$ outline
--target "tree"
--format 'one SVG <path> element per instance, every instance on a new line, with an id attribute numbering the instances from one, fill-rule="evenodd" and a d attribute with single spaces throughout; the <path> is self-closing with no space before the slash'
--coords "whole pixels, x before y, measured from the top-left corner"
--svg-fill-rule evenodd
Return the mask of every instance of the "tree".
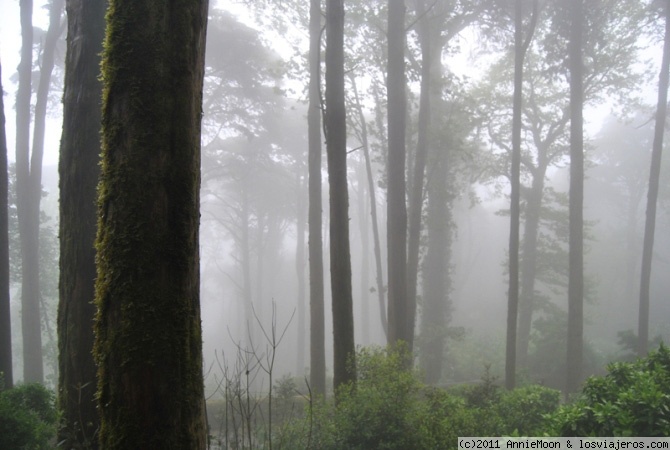
<path id="1" fill-rule="evenodd" d="M 413 171 L 412 182 L 410 188 L 408 220 L 407 281 L 407 318 L 411 339 L 408 343 L 408 350 L 412 352 L 413 346 L 414 328 L 417 308 L 418 274 L 421 233 L 421 223 L 424 198 L 424 177 L 431 119 L 431 80 L 433 60 L 432 45 L 435 40 L 433 34 L 432 17 L 427 14 L 425 0 L 418 0 L 416 13 L 419 18 L 419 37 L 421 52 L 421 70 L 420 101 L 418 114 L 417 135 L 417 141 Z M 441 47 L 437 55 L 441 55 Z"/>
<path id="2" fill-rule="evenodd" d="M 510 203 L 509 277 L 507 328 L 505 379 L 506 389 L 513 389 L 515 385 L 517 327 L 519 292 L 519 248 L 520 226 L 520 182 L 523 85 L 523 64 L 525 55 L 532 38 L 536 24 L 538 9 L 538 1 L 534 0 L 532 17 L 525 41 L 523 37 L 523 0 L 515 0 L 514 27 L 514 76 L 512 141 L 511 167 L 510 180 L 511 184 Z"/>
<path id="3" fill-rule="evenodd" d="M 387 172 L 388 181 L 387 204 L 388 297 L 388 326 L 387 341 L 391 346 L 402 340 L 410 345 L 414 336 L 409 336 L 407 288 L 407 214 L 405 196 L 405 121 L 406 113 L 404 48 L 405 50 L 405 7 L 404 0 L 388 0 L 388 46 L 387 79 L 388 117 L 388 149 Z"/>
<path id="4" fill-rule="evenodd" d="M 4 97 L 4 92 L 2 86 L 2 69 L 0 63 L 0 327 L 1 331 L 0 338 L 0 387 L 8 389 L 13 387 L 12 349 L 11 334 L 11 327 L 9 282 L 9 254 L 8 231 L 8 182 L 7 149 L 5 130 Z"/>
<path id="5" fill-rule="evenodd" d="M 69 448 L 97 448 L 98 414 L 95 401 L 96 381 L 96 368 L 92 353 L 94 340 L 93 327 L 95 312 L 95 238 L 97 227 L 96 194 L 99 174 L 101 97 L 102 88 L 99 78 L 100 58 L 105 29 L 105 12 L 107 4 L 105 0 L 90 1 L 67 0 L 68 31 L 65 81 L 63 100 L 64 114 L 59 167 L 60 191 L 60 270 L 58 318 L 59 365 L 58 405 L 62 414 L 58 440 Z"/>
<path id="6" fill-rule="evenodd" d="M 321 141 L 321 91 L 320 87 L 321 17 L 321 8 L 319 0 L 310 0 L 309 34 L 310 38 L 309 57 L 309 99 L 308 122 L 308 186 L 309 194 L 308 217 L 308 238 L 310 297 L 310 382 L 315 393 L 319 395 L 325 395 L 326 389 L 324 295 L 322 225 L 322 197 L 321 162 L 322 158 Z"/>
<path id="7" fill-rule="evenodd" d="M 665 30 L 663 54 L 659 78 L 658 97 L 649 181 L 642 261 L 638 324 L 638 356 L 643 357 L 648 352 L 649 329 L 649 305 L 652 255 L 653 251 L 656 215 L 656 208 L 658 196 L 664 132 L 667 112 L 667 94 L 669 81 L 670 61 L 670 2 L 665 2 L 663 13 L 665 17 Z"/>
<path id="8" fill-rule="evenodd" d="M 107 449 L 148 448 L 176 448 L 205 449 L 207 429 L 204 407 L 199 292 L 199 238 L 200 137 L 207 1 L 160 3 L 149 1 L 112 0 L 107 13 L 107 31 L 103 56 L 102 159 L 98 206 L 96 303 L 97 307 L 94 354 L 98 365 L 98 395 L 101 418 L 100 447 Z"/>
<path id="9" fill-rule="evenodd" d="M 351 84 L 354 97 L 354 106 L 357 118 L 356 122 L 360 133 L 360 140 L 364 157 L 367 182 L 367 190 L 369 195 L 371 226 L 373 233 L 373 241 L 376 272 L 376 287 L 382 330 L 386 335 L 388 331 L 387 314 L 385 299 L 385 293 L 379 232 L 379 225 L 377 215 L 377 204 L 375 184 L 373 177 L 368 137 L 367 125 L 359 96 L 355 77 L 350 75 Z"/>
<path id="10" fill-rule="evenodd" d="M 334 389 L 356 380 L 355 367 L 355 353 L 349 233 L 346 132 L 346 117 L 344 93 L 344 51 L 343 42 L 344 20 L 344 7 L 343 0 L 328 0 L 326 11 L 326 53 L 325 57 L 326 69 L 325 124 L 330 194 L 330 256 L 334 346 Z"/>
<path id="11" fill-rule="evenodd" d="M 583 0 L 572 0 L 570 4 L 570 34 L 568 51 L 569 55 L 568 59 L 570 78 L 570 181 L 569 204 L 569 259 L 568 314 L 567 365 L 566 392 L 575 392 L 580 386 L 583 368 L 583 314 L 584 292 L 583 235 L 584 157 L 583 128 L 584 78 L 582 55 L 583 35 Z"/>
<path id="12" fill-rule="evenodd" d="M 527 50 L 524 77 L 525 106 L 522 113 L 521 196 L 521 212 L 524 226 L 521 244 L 519 317 L 517 343 L 517 364 L 522 367 L 526 366 L 534 310 L 546 297 L 545 293 L 555 287 L 563 288 L 563 280 L 556 284 L 556 273 L 551 266 L 543 263 L 538 251 L 543 233 L 541 222 L 546 216 L 545 197 L 549 187 L 546 182 L 548 168 L 556 165 L 568 154 L 570 113 L 568 100 L 569 77 L 566 58 L 569 23 L 568 8 L 545 2 L 540 14 L 533 43 Z M 595 105 L 607 95 L 621 104 L 631 100 L 639 85 L 640 77 L 634 66 L 641 31 L 640 2 L 626 1 L 598 0 L 584 4 L 584 48 L 586 59 L 583 90 L 585 102 Z M 483 89 L 487 92 L 479 102 L 483 110 L 488 110 L 482 122 L 500 157 L 493 169 L 497 176 L 509 177 L 512 91 L 510 53 L 505 53 L 501 62 L 492 66 L 490 84 Z"/>
<path id="13" fill-rule="evenodd" d="M 51 4 L 49 12 L 49 24 L 42 53 L 40 75 L 34 110 L 33 144 L 31 153 L 30 145 L 32 54 L 33 36 L 32 21 L 33 7 L 32 0 L 20 1 L 22 40 L 21 59 L 18 70 L 19 78 L 16 107 L 17 114 L 16 153 L 16 187 L 18 216 L 21 246 L 22 274 L 21 296 L 22 300 L 22 321 L 24 368 L 24 382 L 42 382 L 44 377 L 40 316 L 39 247 L 39 220 L 40 212 L 42 163 L 44 147 L 46 111 L 56 44 L 61 32 L 61 15 L 63 8 L 63 0 L 54 0 Z"/>

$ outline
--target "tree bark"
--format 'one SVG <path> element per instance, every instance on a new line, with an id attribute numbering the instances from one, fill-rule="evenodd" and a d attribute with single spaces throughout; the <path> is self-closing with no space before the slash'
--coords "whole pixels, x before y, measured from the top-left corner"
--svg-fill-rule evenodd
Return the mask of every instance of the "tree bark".
<path id="1" fill-rule="evenodd" d="M 311 0 L 309 30 L 310 37 L 309 62 L 310 70 L 309 93 L 308 126 L 308 171 L 309 175 L 308 238 L 310 297 L 310 382 L 313 392 L 318 395 L 326 396 L 325 331 L 325 320 L 322 227 L 322 188 L 321 169 L 322 161 L 321 138 L 321 101 L 320 76 L 321 8 L 319 0 Z"/>
<path id="2" fill-rule="evenodd" d="M 667 112 L 667 94 L 669 81 L 670 61 L 670 1 L 666 1 L 664 14 L 666 21 L 663 54 L 659 79 L 657 110 L 648 189 L 641 275 L 638 327 L 638 356 L 642 357 L 647 354 L 649 337 L 649 319 L 650 287 L 657 203 L 664 132 L 664 128 Z"/>
<path id="3" fill-rule="evenodd" d="M 334 390 L 345 384 L 355 382 L 355 353 L 349 232 L 346 135 L 346 119 L 344 89 L 344 49 L 343 45 L 344 13 L 343 0 L 328 0 L 326 14 L 326 108 L 326 136 L 330 193 L 330 251 L 334 349 Z"/>
<path id="4" fill-rule="evenodd" d="M 95 401 L 96 381 L 96 367 L 92 352 L 94 339 L 93 331 L 96 266 L 94 245 L 97 227 L 96 190 L 99 176 L 102 85 L 99 79 L 100 65 L 105 29 L 106 0 L 67 0 L 68 29 L 65 84 L 63 99 L 63 130 L 60 152 L 59 168 L 60 190 L 60 221 L 59 225 L 60 257 L 58 323 L 59 362 L 58 405 L 62 415 L 57 439 L 67 448 L 97 448 L 98 414 Z"/>
<path id="5" fill-rule="evenodd" d="M 581 382 L 583 361 L 583 298 L 584 294 L 583 257 L 583 197 L 584 175 L 583 134 L 583 73 L 582 52 L 583 0 L 572 0 L 570 4 L 571 22 L 569 46 L 570 96 L 570 174 L 569 217 L 570 221 L 569 252 L 568 311 L 567 368 L 566 389 L 568 393 L 577 391 Z"/>
<path id="6" fill-rule="evenodd" d="M 11 325 L 9 281 L 9 254 L 8 231 L 8 179 L 7 152 L 4 104 L 4 98 L 2 84 L 2 69 L 0 64 L 0 388 L 11 389 L 13 385 L 12 347 L 11 336 Z"/>
<path id="7" fill-rule="evenodd" d="M 98 396 L 101 418 L 100 447 L 106 449 L 152 448 L 159 449 L 205 449 L 208 443 L 203 391 L 201 321 L 199 299 L 199 232 L 200 137 L 207 1 L 156 2 L 149 0 L 111 0 L 107 16 L 107 32 L 103 60 L 102 165 L 98 204 L 98 214 L 96 303 L 97 307 L 95 355 L 98 366 Z"/>
<path id="8" fill-rule="evenodd" d="M 388 327 L 387 340 L 390 345 L 396 345 L 400 340 L 410 345 L 413 337 L 409 337 L 407 287 L 407 216 L 405 196 L 405 135 L 406 105 L 404 51 L 405 45 L 405 28 L 404 24 L 405 10 L 404 0 L 388 0 L 388 55 L 387 78 L 388 116 L 388 156 L 387 173 L 388 181 L 387 204 L 388 298 Z"/>

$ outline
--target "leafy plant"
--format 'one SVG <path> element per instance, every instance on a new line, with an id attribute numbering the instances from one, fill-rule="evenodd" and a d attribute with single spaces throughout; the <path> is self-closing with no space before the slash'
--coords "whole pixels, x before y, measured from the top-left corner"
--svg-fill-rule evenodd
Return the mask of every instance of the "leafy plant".
<path id="1" fill-rule="evenodd" d="M 0 392 L 0 449 L 35 450 L 50 449 L 54 447 L 57 418 L 54 393 L 40 384 L 25 384 Z"/>
<path id="2" fill-rule="evenodd" d="M 553 417 L 554 434 L 564 436 L 670 436 L 670 350 L 661 344 L 657 351 L 652 352 L 645 358 L 633 363 L 619 362 L 608 365 L 608 374 L 603 377 L 592 377 L 588 379 L 579 398 L 572 404 L 562 407 Z"/>

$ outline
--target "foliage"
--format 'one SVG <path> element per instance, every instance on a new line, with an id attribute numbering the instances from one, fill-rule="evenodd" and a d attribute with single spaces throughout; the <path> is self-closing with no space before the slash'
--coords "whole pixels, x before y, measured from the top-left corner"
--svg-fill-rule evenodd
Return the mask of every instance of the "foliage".
<path id="1" fill-rule="evenodd" d="M 339 392 L 335 403 L 312 402 L 305 421 L 295 421 L 282 431 L 282 442 L 290 448 L 349 449 L 455 449 L 458 436 L 488 436 L 518 433 L 533 434 L 540 433 L 546 426 L 545 415 L 554 411 L 558 405 L 559 392 L 540 386 L 529 386 L 512 391 L 503 391 L 495 382 L 495 377 L 486 374 L 483 384 L 451 390 L 424 386 L 419 380 L 419 374 L 405 369 L 403 365 L 403 352 L 374 348 L 360 349 L 357 358 L 358 382 L 356 386 L 347 386 Z"/>
<path id="2" fill-rule="evenodd" d="M 657 351 L 650 353 L 648 357 L 632 363 L 620 362 L 613 363 L 608 366 L 608 374 L 603 377 L 592 377 L 587 381 L 579 398 L 574 403 L 562 407 L 552 418 L 555 435 L 568 436 L 670 436 L 670 349 L 661 344 Z"/>
<path id="3" fill-rule="evenodd" d="M 57 418 L 54 393 L 40 384 L 24 384 L 11 389 L 0 392 L 0 448 L 22 450 L 33 450 L 50 449 L 54 447 L 53 442 L 55 437 Z"/>

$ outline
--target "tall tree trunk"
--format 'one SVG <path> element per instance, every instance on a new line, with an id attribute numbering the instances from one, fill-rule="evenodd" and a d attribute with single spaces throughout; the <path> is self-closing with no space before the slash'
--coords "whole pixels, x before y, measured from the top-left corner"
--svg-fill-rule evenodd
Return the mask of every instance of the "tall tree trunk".
<path id="1" fill-rule="evenodd" d="M 105 29 L 106 0 L 67 0 L 68 31 L 65 84 L 63 99 L 63 131 L 61 143 L 59 167 L 60 191 L 60 220 L 59 229 L 60 253 L 58 324 L 59 362 L 58 405 L 62 415 L 57 439 L 67 448 L 97 448 L 98 414 L 95 401 L 96 379 L 96 368 L 92 353 L 94 340 L 93 329 L 96 267 L 94 246 L 97 224 L 96 202 L 100 155 L 100 130 L 102 87 L 99 78 L 101 55 Z"/>
<path id="2" fill-rule="evenodd" d="M 377 213 L 377 208 L 374 177 L 372 171 L 370 156 L 367 127 L 354 76 L 351 74 L 351 79 L 356 107 L 358 116 L 361 123 L 361 134 L 368 188 L 368 192 L 370 200 L 370 208 L 371 222 L 373 234 L 374 250 L 376 269 L 376 278 L 378 301 L 380 313 L 380 319 L 383 331 L 386 335 L 388 327 L 387 323 L 386 304 L 385 300 L 382 262 L 381 251 Z"/>
<path id="3" fill-rule="evenodd" d="M 358 221 L 360 234 L 361 252 L 360 281 L 360 318 L 359 327 L 361 334 L 359 341 L 360 345 L 366 346 L 370 344 L 370 317 L 369 302 L 370 298 L 369 283 L 369 265 L 370 247 L 369 230 L 367 220 L 369 206 L 369 202 L 366 196 L 366 182 L 364 160 L 359 160 L 357 167 L 358 199 L 357 198 L 358 210 Z"/>
<path id="4" fill-rule="evenodd" d="M 433 384 L 439 381 L 442 373 L 442 369 L 448 320 L 449 265 L 449 258 L 451 243 L 451 223 L 450 204 L 447 181 L 448 171 L 448 148 L 435 148 L 432 152 L 430 178 L 427 187 L 428 201 L 426 226 L 428 237 L 428 248 L 423 266 L 423 309 L 421 317 L 421 366 L 427 383 Z"/>
<path id="5" fill-rule="evenodd" d="M 354 382 L 356 377 L 354 361 L 355 355 L 349 234 L 346 134 L 346 117 L 344 91 L 344 49 L 343 45 L 344 17 L 344 9 L 343 0 L 328 0 L 326 14 L 326 115 L 325 119 L 329 182 L 330 188 L 330 251 L 334 349 L 334 386 L 335 390 L 344 384 Z"/>
<path id="6" fill-rule="evenodd" d="M 569 252 L 568 313 L 567 374 L 566 392 L 575 392 L 579 387 L 582 375 L 583 357 L 583 235 L 583 195 L 584 173 L 583 138 L 583 75 L 582 52 L 583 0 L 571 0 L 571 20 L 569 48 L 570 94 L 570 186 L 569 217 L 570 221 Z"/>
<path id="7" fill-rule="evenodd" d="M 96 324 L 95 358 L 98 364 L 98 398 L 101 417 L 100 446 L 105 449 L 167 449 L 174 448 L 205 449 L 208 444 L 203 392 L 201 320 L 199 298 L 199 238 L 200 137 L 207 1 L 157 2 L 146 0 L 112 0 L 107 15 L 107 33 L 103 58 L 102 167 L 98 206 L 99 228 L 97 239 Z"/>
<path id="8" fill-rule="evenodd" d="M 298 286 L 297 305 L 297 323 L 298 327 L 297 342 L 296 374 L 301 374 L 305 371 L 306 317 L 305 269 L 305 241 L 306 209 L 304 203 L 304 189 L 303 174 L 297 175 L 296 190 L 297 211 L 296 228 L 296 270 Z"/>
<path id="9" fill-rule="evenodd" d="M 8 232 L 8 179 L 7 152 L 4 105 L 4 98 L 2 84 L 2 71 L 0 62 L 0 388 L 9 389 L 13 387 L 13 376 L 11 330 L 10 298 L 9 287 L 9 255 Z"/>
<path id="10" fill-rule="evenodd" d="M 505 380 L 506 388 L 512 390 L 515 386 L 517 337 L 517 327 L 519 295 L 519 250 L 520 228 L 520 174 L 521 152 L 522 107 L 523 91 L 523 64 L 526 52 L 534 33 L 538 9 L 538 0 L 533 1 L 533 14 L 526 41 L 523 40 L 523 0 L 515 0 L 515 31 L 514 38 L 515 60 L 513 106 L 512 150 L 511 167 L 511 190 L 509 256 L 509 281 L 506 350 Z"/>
<path id="11" fill-rule="evenodd" d="M 39 202 L 37 214 L 34 213 L 34 197 L 31 179 L 30 148 L 32 53 L 33 37 L 32 22 L 33 0 L 21 0 L 20 6 L 22 37 L 21 59 L 18 69 L 19 82 L 17 91 L 16 112 L 16 184 L 17 206 L 22 264 L 21 315 L 22 319 L 24 382 L 43 382 L 42 346 L 40 316 L 38 254 L 39 214 Z"/>
<path id="12" fill-rule="evenodd" d="M 516 355 L 518 368 L 526 368 L 535 299 L 535 285 L 537 258 L 537 248 L 541 209 L 544 189 L 544 178 L 546 171 L 546 166 L 540 166 L 533 175 L 531 188 L 527 190 L 523 238 L 521 246 L 521 256 L 519 317 Z"/>
<path id="13" fill-rule="evenodd" d="M 425 0 L 418 0 L 417 5 L 417 16 L 421 17 L 418 28 L 422 56 L 420 94 L 420 102 L 418 116 L 418 130 L 417 143 L 412 181 L 410 188 L 408 230 L 407 277 L 407 321 L 409 341 L 408 346 L 409 351 L 413 351 L 413 341 L 417 304 L 417 293 L 422 214 L 424 199 L 424 178 L 430 126 L 431 113 L 431 74 L 432 70 L 431 31 L 430 17 L 426 14 Z"/>
<path id="14" fill-rule="evenodd" d="M 649 318 L 650 286 L 657 202 L 660 174 L 664 129 L 667 111 L 667 94 L 669 81 L 670 61 L 670 1 L 666 1 L 664 13 L 666 20 L 663 54 L 659 79 L 658 98 L 653 146 L 648 191 L 641 275 L 638 333 L 638 353 L 640 357 L 645 356 L 648 350 L 649 330 Z"/>
<path id="15" fill-rule="evenodd" d="M 321 101 L 320 76 L 321 9 L 319 0 L 311 0 L 309 30 L 310 37 L 309 62 L 310 70 L 308 124 L 308 171 L 309 175 L 308 238 L 310 289 L 310 383 L 314 393 L 325 397 L 326 391 L 324 281 L 322 225 L 322 186 L 321 171 L 322 161 L 321 138 Z"/>
<path id="16" fill-rule="evenodd" d="M 388 327 L 387 340 L 390 345 L 394 345 L 400 340 L 410 345 L 413 339 L 409 335 L 407 289 L 407 216 L 405 196 L 405 132 L 406 110 L 404 52 L 405 44 L 405 7 L 404 0 L 388 0 L 388 56 L 387 79 L 388 115 L 388 160 L 387 169 L 388 175 L 387 213 L 388 289 Z"/>

